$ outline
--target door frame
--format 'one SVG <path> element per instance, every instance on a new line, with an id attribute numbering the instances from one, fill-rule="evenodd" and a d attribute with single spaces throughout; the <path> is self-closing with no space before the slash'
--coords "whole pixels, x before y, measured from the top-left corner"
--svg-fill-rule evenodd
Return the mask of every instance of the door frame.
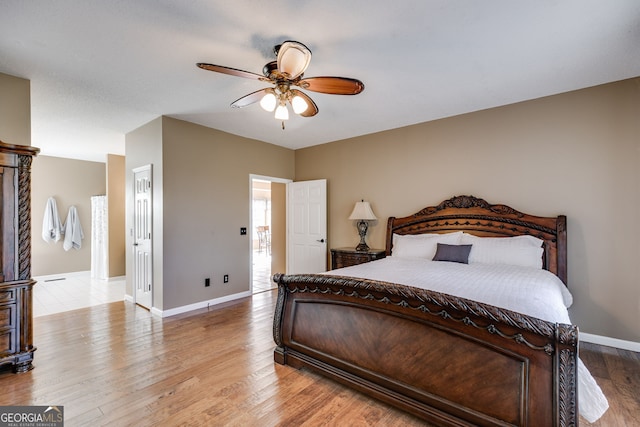
<path id="1" fill-rule="evenodd" d="M 249 174 L 249 186 L 250 190 L 249 195 L 249 228 L 247 232 L 249 236 L 249 251 L 250 255 L 249 262 L 250 271 L 249 278 L 250 287 L 249 292 L 253 294 L 253 234 L 254 227 L 253 222 L 253 179 L 273 182 L 277 183 L 286 184 L 293 182 L 292 179 L 281 178 L 254 174 Z M 286 252 L 288 252 L 288 238 L 287 240 Z M 288 216 L 287 212 L 284 216 Z M 286 212 L 289 209 L 285 209 Z"/>

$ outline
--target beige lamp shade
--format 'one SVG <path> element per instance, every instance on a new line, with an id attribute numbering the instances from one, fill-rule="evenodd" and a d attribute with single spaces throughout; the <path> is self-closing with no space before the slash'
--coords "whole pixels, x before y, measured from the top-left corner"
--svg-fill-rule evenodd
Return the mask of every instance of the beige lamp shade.
<path id="1" fill-rule="evenodd" d="M 362 202 L 357 202 L 349 218 L 351 220 L 377 220 L 377 218 L 373 212 L 369 203 L 370 202 L 360 201 Z"/>

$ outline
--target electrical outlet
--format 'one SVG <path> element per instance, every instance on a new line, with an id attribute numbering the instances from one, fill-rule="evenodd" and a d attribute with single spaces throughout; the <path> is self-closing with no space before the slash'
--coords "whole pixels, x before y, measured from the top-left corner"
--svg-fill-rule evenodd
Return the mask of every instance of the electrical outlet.
<path id="1" fill-rule="evenodd" d="M 210 278 L 205 278 L 205 282 L 204 286 L 207 287 L 211 286 L 210 285 Z"/>
<path id="2" fill-rule="evenodd" d="M 227 274 L 226 273 L 223 277 L 223 283 L 228 283 L 229 281 L 229 275 Z"/>
<path id="3" fill-rule="evenodd" d="M 247 233 L 247 228 L 245 227 L 241 227 L 240 230 L 240 235 L 246 235 Z"/>

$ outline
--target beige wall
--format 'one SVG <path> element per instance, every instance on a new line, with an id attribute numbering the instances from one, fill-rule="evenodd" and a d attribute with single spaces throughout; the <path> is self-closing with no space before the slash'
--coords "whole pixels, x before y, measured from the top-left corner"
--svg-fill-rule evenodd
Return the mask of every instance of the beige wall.
<path id="1" fill-rule="evenodd" d="M 178 120 L 163 117 L 164 204 L 164 309 L 172 308 L 242 292 L 249 291 L 251 234 L 240 235 L 240 227 L 250 227 L 251 174 L 292 179 L 294 172 L 294 151 L 284 148 Z M 203 280 L 207 277 L 211 277 L 211 286 L 205 289 Z M 222 284 L 223 274 L 229 274 L 229 283 Z"/>
<path id="2" fill-rule="evenodd" d="M 573 320 L 584 332 L 626 340 L 640 342 L 640 244 L 640 78 L 625 81 L 332 143 L 296 151 L 296 180 L 328 178 L 329 247 L 352 246 L 359 242 L 355 225 L 347 219 L 356 200 L 369 200 L 379 221 L 369 229 L 368 243 L 371 247 L 383 248 L 387 217 L 405 216 L 455 195 L 470 194 L 494 202 L 505 203 L 521 211 L 543 216 L 566 214 L 568 218 L 568 239 L 569 287 L 574 296 L 574 304 L 570 311 Z"/>
<path id="3" fill-rule="evenodd" d="M 31 145 L 31 122 L 30 99 L 30 81 L 28 80 L 0 73 L 0 140 L 8 144 L 23 145 Z"/>
<path id="4" fill-rule="evenodd" d="M 117 277 L 126 275 L 125 244 L 125 157 L 118 155 L 108 154 L 106 166 L 106 182 L 108 207 L 109 237 L 108 277 Z"/>
<path id="5" fill-rule="evenodd" d="M 39 276 L 91 270 L 91 196 L 105 194 L 106 188 L 104 163 L 68 159 L 45 156 L 39 156 L 33 159 L 32 171 L 32 276 Z M 46 203 L 49 196 L 56 199 L 60 219 L 64 223 L 70 206 L 75 205 L 78 211 L 80 221 L 84 234 L 81 250 L 72 249 L 68 251 L 63 250 L 62 240 L 56 243 L 47 243 L 42 238 L 42 224 Z"/>
<path id="6" fill-rule="evenodd" d="M 153 304 L 156 309 L 166 310 L 243 292 L 249 291 L 251 234 L 240 236 L 240 227 L 250 227 L 250 174 L 292 179 L 294 172 L 294 151 L 167 117 L 162 117 L 128 134 L 126 138 L 127 175 L 133 167 L 153 162 L 154 192 L 154 289 Z M 204 288 L 204 280 L 211 277 L 211 287 Z M 229 274 L 229 283 L 223 284 L 224 274 Z M 127 195 L 127 213 L 131 211 Z"/>

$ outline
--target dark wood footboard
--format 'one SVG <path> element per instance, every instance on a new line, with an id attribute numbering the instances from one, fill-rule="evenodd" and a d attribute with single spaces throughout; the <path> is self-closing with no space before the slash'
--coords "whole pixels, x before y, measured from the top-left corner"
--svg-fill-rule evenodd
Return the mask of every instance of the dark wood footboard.
<path id="1" fill-rule="evenodd" d="M 312 369 L 365 393 L 439 425 L 526 426 L 569 426 L 578 424 L 577 389 L 577 328 L 572 325 L 554 324 L 514 312 L 443 294 L 400 285 L 328 275 L 276 275 L 273 280 L 279 285 L 278 299 L 274 321 L 275 362 L 299 368 Z"/>

